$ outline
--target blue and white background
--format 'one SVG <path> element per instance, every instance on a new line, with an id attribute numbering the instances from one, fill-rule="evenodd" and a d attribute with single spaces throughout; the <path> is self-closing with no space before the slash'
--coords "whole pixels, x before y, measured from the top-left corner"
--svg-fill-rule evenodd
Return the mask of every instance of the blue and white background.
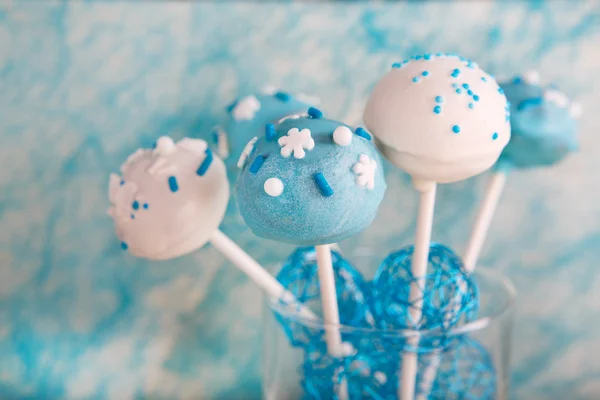
<path id="1" fill-rule="evenodd" d="M 520 399 L 600 399 L 600 157 L 597 150 L 600 146 L 600 3 L 594 1 L 512 2 L 447 2 L 386 4 L 346 3 L 313 4 L 191 3 L 0 1 L 0 398 L 71 399 L 195 398 L 251 399 L 260 397 L 261 298 L 259 290 L 210 246 L 186 257 L 163 263 L 138 260 L 121 251 L 107 214 L 107 178 L 136 147 L 149 146 L 158 135 L 206 136 L 236 93 L 269 84 L 319 95 L 326 115 L 358 123 L 369 90 L 391 63 L 421 52 L 453 51 L 475 60 L 495 76 L 504 77 L 533 68 L 583 104 L 581 151 L 556 168 L 512 174 L 507 185 L 484 252 L 483 262 L 513 278 L 520 295 L 515 331 L 511 398 Z M 374 226 L 341 246 L 365 244 L 384 254 L 412 241 L 416 198 L 406 177 L 388 167 L 388 193 Z M 485 176 L 439 189 L 434 238 L 463 251 L 474 210 L 485 184 Z M 291 248 L 255 238 L 232 211 L 221 227 L 262 263 L 271 265 L 289 253 Z"/>

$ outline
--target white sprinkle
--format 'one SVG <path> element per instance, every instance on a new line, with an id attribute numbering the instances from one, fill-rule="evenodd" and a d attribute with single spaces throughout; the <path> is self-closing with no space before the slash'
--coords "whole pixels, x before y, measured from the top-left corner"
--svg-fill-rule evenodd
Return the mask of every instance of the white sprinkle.
<path id="1" fill-rule="evenodd" d="M 341 349 L 343 357 L 344 356 L 350 356 L 356 354 L 356 350 L 353 345 L 349 342 L 343 342 L 341 345 Z"/>
<path id="2" fill-rule="evenodd" d="M 248 157 L 251 153 L 257 140 L 258 140 L 258 137 L 254 137 L 247 143 L 240 156 L 238 160 L 237 165 L 238 168 L 242 169 L 246 163 Z"/>
<path id="3" fill-rule="evenodd" d="M 178 141 L 176 145 L 180 148 L 188 151 L 197 155 L 203 155 L 208 147 L 208 145 L 206 141 L 200 139 L 184 138 Z M 158 149 L 158 142 L 157 147 Z"/>
<path id="4" fill-rule="evenodd" d="M 387 378 L 386 374 L 380 371 L 376 371 L 374 374 L 374 378 L 381 384 L 383 385 L 384 384 L 387 382 Z"/>
<path id="5" fill-rule="evenodd" d="M 270 196 L 275 197 L 277 197 L 281 195 L 284 189 L 284 186 L 281 180 L 277 178 L 270 178 L 265 181 L 264 185 L 264 189 L 266 193 Z"/>
<path id="6" fill-rule="evenodd" d="M 347 146 L 351 144 L 353 135 L 352 131 L 347 127 L 345 126 L 339 126 L 334 130 L 333 135 L 333 142 L 341 146 Z"/>
<path id="7" fill-rule="evenodd" d="M 252 120 L 257 112 L 261 106 L 259 101 L 254 95 L 250 95 L 239 100 L 232 111 L 233 118 L 237 121 L 248 120 Z"/>
<path id="8" fill-rule="evenodd" d="M 266 85 L 262 87 L 261 92 L 262 94 L 271 96 L 278 92 L 278 88 L 272 85 Z"/>
<path id="9" fill-rule="evenodd" d="M 279 138 L 278 143 L 281 147 L 281 154 L 284 158 L 288 158 L 293 152 L 294 158 L 301 159 L 305 157 L 305 149 L 310 151 L 314 148 L 315 144 L 314 140 L 312 139 L 310 130 L 305 128 L 300 131 L 296 128 L 293 128 L 288 131 L 286 136 Z"/>
<path id="10" fill-rule="evenodd" d="M 530 71 L 525 72 L 522 76 L 523 81 L 531 85 L 539 85 L 540 81 L 541 81 L 539 72 L 538 72 L 534 70 L 530 70 Z"/>
<path id="11" fill-rule="evenodd" d="M 359 162 L 353 166 L 353 171 L 357 174 L 356 179 L 356 183 L 361 186 L 366 187 L 370 190 L 374 189 L 375 181 L 375 171 L 377 167 L 375 160 L 371 160 L 366 154 L 361 154 L 359 157 Z"/>
<path id="12" fill-rule="evenodd" d="M 174 142 L 173 139 L 167 136 L 163 136 L 158 139 L 156 143 L 156 147 L 154 150 L 154 154 L 167 155 L 172 153 L 175 151 L 176 147 Z"/>

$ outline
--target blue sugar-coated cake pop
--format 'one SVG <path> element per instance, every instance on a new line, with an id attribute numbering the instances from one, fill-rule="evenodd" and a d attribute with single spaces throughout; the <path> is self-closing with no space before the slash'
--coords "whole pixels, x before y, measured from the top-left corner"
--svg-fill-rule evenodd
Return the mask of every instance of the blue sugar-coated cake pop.
<path id="1" fill-rule="evenodd" d="M 276 124 L 280 119 L 297 114 L 304 114 L 310 106 L 315 106 L 314 102 L 318 100 L 299 95 L 295 96 L 287 92 L 270 87 L 266 87 L 260 92 L 242 96 L 226 107 L 227 118 L 220 128 L 225 134 L 229 147 L 229 153 L 228 164 L 237 162 L 239 157 L 247 143 L 254 137 L 258 137 L 264 134 L 264 126 L 269 123 Z"/>
<path id="2" fill-rule="evenodd" d="M 396 391 L 398 381 L 397 374 L 399 360 L 397 352 L 364 352 L 359 349 L 352 349 L 343 357 L 335 359 L 320 348 L 308 348 L 305 353 L 304 362 L 301 368 L 302 376 L 301 385 L 304 391 L 304 399 L 338 399 L 337 388 L 343 380 L 348 386 L 348 395 L 350 400 L 367 399 L 395 400 L 397 396 Z"/>
<path id="3" fill-rule="evenodd" d="M 430 247 L 427 274 L 424 278 L 414 278 L 411 268 L 414 247 L 410 246 L 390 254 L 379 267 L 372 284 L 372 308 L 377 325 L 384 329 L 410 329 L 427 330 L 419 342 L 419 349 L 404 349 L 410 351 L 425 352 L 447 346 L 451 337 L 447 332 L 458 324 L 471 321 L 476 318 L 479 306 L 479 297 L 476 282 L 464 269 L 461 259 L 449 248 L 440 244 L 432 243 Z M 411 307 L 415 307 L 415 301 L 411 302 L 409 296 L 411 284 L 424 285 L 424 290 L 417 300 L 422 300 L 422 315 L 419 321 L 414 321 L 411 316 Z"/>
<path id="4" fill-rule="evenodd" d="M 419 367 L 419 374 L 417 378 L 417 390 L 424 399 L 433 400 L 492 400 L 496 398 L 497 386 L 497 376 L 492 357 L 483 345 L 474 339 L 465 335 L 454 345 L 445 351 L 438 354 L 433 354 L 429 357 L 420 356 Z"/>
<path id="5" fill-rule="evenodd" d="M 369 308 L 368 299 L 370 295 L 370 286 L 356 269 L 336 251 L 332 251 L 332 257 L 340 319 L 340 324 L 356 327 L 373 327 L 374 323 L 373 316 Z M 277 276 L 277 280 L 301 303 L 317 309 L 320 305 L 320 288 L 316 258 L 316 252 L 314 247 L 297 248 L 288 258 Z M 307 325 L 276 311 L 275 315 L 289 338 L 293 346 L 310 346 L 326 348 L 326 344 L 323 336 L 324 328 L 313 325 Z M 347 336 L 343 333 L 343 338 Z"/>
<path id="6" fill-rule="evenodd" d="M 554 87 L 541 85 L 537 74 L 530 72 L 500 85 L 510 103 L 511 138 L 498 161 L 497 168 L 507 167 L 524 168 L 552 165 L 560 161 L 569 153 L 577 150 L 579 146 L 577 136 L 578 125 L 577 120 L 581 111 L 579 106 Z"/>
<path id="7" fill-rule="evenodd" d="M 362 128 L 353 129 L 343 123 L 326 119 L 318 109 L 310 108 L 308 112 L 309 116 L 285 120 L 278 124 L 266 124 L 263 135 L 242 156 L 240 164 L 242 168 L 236 187 L 237 202 L 242 217 L 255 234 L 264 238 L 299 245 L 318 245 L 335 243 L 360 232 L 370 225 L 375 216 L 386 189 L 386 185 L 380 157 L 368 133 Z"/>

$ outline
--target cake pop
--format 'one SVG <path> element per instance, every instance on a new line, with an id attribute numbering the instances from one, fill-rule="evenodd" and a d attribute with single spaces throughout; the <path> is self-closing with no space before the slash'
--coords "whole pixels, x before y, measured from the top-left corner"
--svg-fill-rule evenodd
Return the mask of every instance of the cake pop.
<path id="1" fill-rule="evenodd" d="M 309 107 L 317 105 L 318 99 L 303 95 L 294 95 L 267 85 L 260 92 L 240 97 L 227 106 L 227 117 L 221 128 L 217 128 L 220 148 L 226 149 L 227 155 L 231 154 L 231 161 L 236 162 L 248 141 L 263 134 L 265 124 L 276 123 L 283 118 L 294 117 L 300 114 L 304 114 Z M 226 139 L 228 146 L 222 145 Z"/>
<path id="2" fill-rule="evenodd" d="M 296 245 L 315 245 L 324 319 L 326 324 L 326 340 L 329 354 L 335 356 L 341 355 L 341 336 L 338 329 L 339 319 L 334 273 L 332 263 L 330 245 L 364 230 L 373 220 L 386 189 L 385 180 L 377 150 L 370 140 L 371 136 L 362 128 L 353 129 L 342 123 L 326 119 L 320 110 L 309 107 L 308 116 L 284 120 L 277 124 L 266 124 L 264 136 L 254 142 L 246 160 L 242 157 L 240 164 L 242 168 L 236 187 L 236 195 L 240 212 L 247 225 L 259 236 Z M 340 398 L 347 398 L 347 386 L 341 385 Z"/>
<path id="3" fill-rule="evenodd" d="M 295 299 L 272 276 L 218 229 L 228 203 L 229 191 L 224 164 L 208 147 L 204 140 L 184 138 L 176 143 L 169 137 L 158 138 L 154 149 L 140 149 L 133 153 L 121 167 L 122 177 L 112 173 L 109 184 L 109 199 L 113 205 L 108 211 L 114 220 L 116 233 L 121 242 L 121 247 L 135 256 L 155 260 L 166 260 L 187 254 L 210 242 L 263 290 L 268 294 L 295 303 Z M 317 318 L 305 307 L 301 307 L 300 314 L 308 318 Z"/>
<path id="4" fill-rule="evenodd" d="M 510 102 L 511 138 L 495 166 L 477 215 L 470 238 L 465 251 L 465 267 L 471 272 L 475 267 L 509 172 L 513 169 L 524 169 L 554 165 L 563 160 L 569 153 L 578 149 L 577 131 L 578 127 L 577 121 L 581 113 L 581 107 L 553 86 L 541 85 L 538 72 L 531 71 L 500 85 Z"/>
<path id="5" fill-rule="evenodd" d="M 503 92 L 494 79 L 473 62 L 453 54 L 437 53 L 414 57 L 402 63 L 398 63 L 378 82 L 367 103 L 363 118 L 367 127 L 377 138 L 383 153 L 392 163 L 411 175 L 414 187 L 420 194 L 415 243 L 411 269 L 415 279 L 411 285 L 409 299 L 411 303 L 411 321 L 421 320 L 423 282 L 427 267 L 437 183 L 450 183 L 466 179 L 484 171 L 494 164 L 510 138 L 510 116 L 508 104 Z M 415 353 L 405 353 L 402 358 L 402 374 L 399 395 L 402 400 L 413 400 L 418 361 Z M 418 346 L 418 336 L 413 336 L 411 344 Z"/>

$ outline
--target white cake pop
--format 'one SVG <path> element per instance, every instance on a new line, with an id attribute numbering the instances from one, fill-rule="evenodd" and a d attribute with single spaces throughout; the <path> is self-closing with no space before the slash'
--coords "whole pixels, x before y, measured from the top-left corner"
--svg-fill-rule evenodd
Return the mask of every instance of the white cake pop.
<path id="1" fill-rule="evenodd" d="M 384 154 L 390 161 L 417 180 L 448 183 L 462 180 L 483 172 L 494 164 L 510 138 L 509 108 L 506 98 L 495 80 L 474 63 L 461 57 L 439 53 L 435 55 L 418 56 L 397 65 L 380 80 L 369 98 L 364 114 L 364 121 L 367 127 L 377 138 Z"/>
<path id="2" fill-rule="evenodd" d="M 122 178 L 112 173 L 109 184 L 109 198 L 113 204 L 108 213 L 114 218 L 116 231 L 124 249 L 137 256 L 157 260 L 165 260 L 186 254 L 204 245 L 212 236 L 222 221 L 227 205 L 229 193 L 225 167 L 221 160 L 213 155 L 204 140 L 185 138 L 176 143 L 170 137 L 161 137 L 157 142 L 154 150 L 141 149 L 132 154 L 121 167 Z"/>

